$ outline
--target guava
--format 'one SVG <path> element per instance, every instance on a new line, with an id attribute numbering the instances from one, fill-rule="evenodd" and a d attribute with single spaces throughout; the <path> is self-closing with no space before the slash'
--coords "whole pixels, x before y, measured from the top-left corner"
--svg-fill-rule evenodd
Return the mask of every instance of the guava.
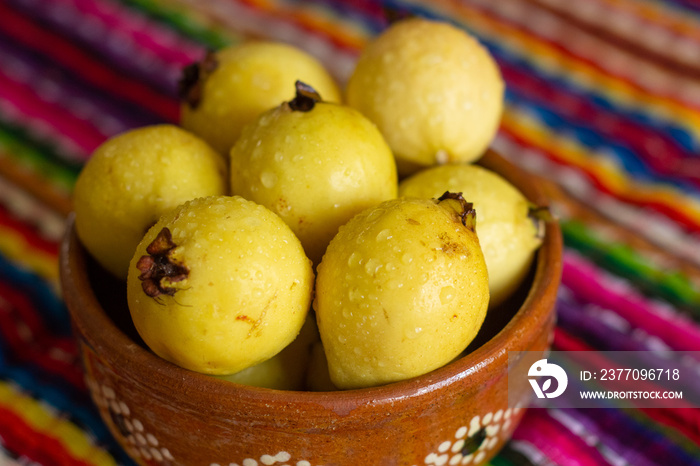
<path id="1" fill-rule="evenodd" d="M 493 307 L 503 302 L 516 290 L 530 269 L 535 253 L 542 241 L 536 223 L 530 215 L 533 206 L 519 190 L 499 174 L 478 165 L 464 164 L 449 164 L 424 170 L 402 181 L 399 186 L 399 195 L 406 197 L 432 198 L 446 191 L 461 192 L 465 198 L 472 202 L 477 214 L 476 230 L 488 268 L 490 295 L 490 305 Z"/>
<path id="2" fill-rule="evenodd" d="M 457 194 L 446 193 L 439 199 L 403 198 L 384 202 L 357 215 L 341 228 L 330 244 L 317 270 L 316 291 L 314 306 L 332 383 L 340 389 L 358 388 L 385 384 L 421 375 L 448 363 L 460 354 L 475 337 L 485 318 L 489 299 L 487 270 L 477 235 L 474 231 L 474 213 L 470 204 Z"/>
<path id="3" fill-rule="evenodd" d="M 310 259 L 317 264 L 339 227 L 360 211 L 397 195 L 397 175 L 395 161 L 387 144 L 375 126 L 355 109 L 342 105 L 323 101 L 313 88 L 297 81 L 297 97 L 264 113 L 253 123 L 247 126 L 230 152 L 230 175 L 232 192 L 265 206 L 280 216 L 290 227 L 301 241 Z"/>
<path id="4" fill-rule="evenodd" d="M 447 23 L 420 18 L 410 18 L 395 22 L 365 47 L 348 82 L 346 96 L 347 104 L 358 109 L 378 126 L 396 156 L 400 175 L 407 175 L 425 167 L 454 161 L 473 162 L 481 156 L 492 140 L 499 126 L 504 98 L 504 83 L 497 65 L 487 49 L 465 31 Z"/>
<path id="5" fill-rule="evenodd" d="M 334 79 L 316 58 L 295 46 L 279 42 L 252 41 L 231 45 L 206 55 L 202 61 L 185 68 L 181 82 L 181 125 L 204 139 L 222 154 L 226 155 L 239 136 L 244 125 L 258 117 L 261 113 L 292 99 L 295 95 L 294 82 L 300 79 L 315 87 L 328 101 L 341 102 L 340 91 Z"/>
<path id="6" fill-rule="evenodd" d="M 304 322 L 310 307 L 314 278 L 310 260 L 306 256 L 300 243 L 286 224 L 276 215 L 264 207 L 237 196 L 213 196 L 189 201 L 162 216 L 139 243 L 130 265 L 127 281 L 127 302 L 136 329 L 149 348 L 158 355 L 186 369 L 214 375 L 232 374 L 262 362 L 276 355 L 296 338 Z"/>
<path id="7" fill-rule="evenodd" d="M 119 278 L 125 279 L 130 261 L 139 242 L 145 233 L 163 213 L 188 200 L 199 197 L 226 194 L 228 187 L 225 159 L 198 137 L 174 125 L 163 124 L 133 129 L 111 138 L 98 147 L 84 166 L 76 182 L 72 196 L 77 235 L 90 254 L 106 269 Z"/>
<path id="8" fill-rule="evenodd" d="M 320 338 L 313 313 L 309 313 L 303 326 L 295 340 L 276 355 L 262 362 L 234 374 L 217 377 L 230 382 L 246 385 L 282 390 L 304 390 L 306 386 L 306 376 L 312 356 L 312 350 Z"/>

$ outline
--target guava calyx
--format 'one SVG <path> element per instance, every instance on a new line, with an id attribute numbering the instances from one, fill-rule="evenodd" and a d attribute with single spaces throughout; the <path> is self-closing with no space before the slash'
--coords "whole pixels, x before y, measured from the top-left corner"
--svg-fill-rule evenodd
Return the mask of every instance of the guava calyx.
<path id="1" fill-rule="evenodd" d="M 461 192 L 457 193 L 453 193 L 449 191 L 444 192 L 438 199 L 438 203 L 448 199 L 457 200 L 461 206 L 461 212 L 457 212 L 463 225 L 472 231 L 475 231 L 476 221 L 476 212 L 473 207 L 473 203 L 466 201 Z"/>
<path id="2" fill-rule="evenodd" d="M 294 111 L 308 112 L 312 110 L 317 102 L 323 101 L 320 94 L 311 86 L 299 80 L 295 81 L 296 95 L 288 104 L 290 108 Z"/>
<path id="3" fill-rule="evenodd" d="M 210 74 L 218 68 L 219 63 L 214 52 L 209 50 L 201 61 L 190 64 L 184 68 L 181 78 L 178 83 L 178 94 L 181 100 L 188 104 L 190 108 L 195 109 L 201 101 L 203 88 L 204 83 Z"/>
<path id="4" fill-rule="evenodd" d="M 143 255 L 137 262 L 136 267 L 141 273 L 138 278 L 142 281 L 142 287 L 145 293 L 150 297 L 154 298 L 162 294 L 173 296 L 178 289 L 170 284 L 181 281 L 187 278 L 190 270 L 185 266 L 176 262 L 171 256 L 171 253 L 176 246 L 172 239 L 171 231 L 165 226 L 147 247 L 146 251 L 149 255 Z"/>

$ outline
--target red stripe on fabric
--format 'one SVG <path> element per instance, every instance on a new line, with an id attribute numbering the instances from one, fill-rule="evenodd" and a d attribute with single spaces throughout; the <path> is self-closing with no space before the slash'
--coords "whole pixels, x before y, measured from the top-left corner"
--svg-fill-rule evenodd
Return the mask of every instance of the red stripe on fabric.
<path id="1" fill-rule="evenodd" d="M 652 211 L 659 213 L 672 220 L 684 228 L 691 231 L 700 231 L 700 223 L 696 222 L 692 217 L 686 215 L 682 207 L 661 202 L 656 202 L 648 197 L 641 199 L 635 197 L 625 192 L 617 192 L 612 189 L 602 180 L 597 177 L 585 167 L 579 166 L 564 160 L 559 156 L 553 148 L 536 142 L 529 139 L 513 128 L 508 126 L 508 123 L 504 121 L 499 130 L 510 139 L 523 146 L 536 148 L 539 153 L 557 165 L 575 168 L 583 174 L 591 183 L 596 189 L 621 201 Z M 635 192 L 638 190 L 631 190 Z"/>
<path id="2" fill-rule="evenodd" d="M 504 78 L 511 88 L 533 100 L 539 104 L 595 130 L 600 134 L 625 145 L 634 151 L 657 173 L 686 180 L 700 187 L 700 159 L 696 158 L 691 159 L 689 154 L 684 153 L 672 139 L 619 116 L 612 112 L 596 107 L 592 102 L 572 93 L 564 93 L 537 77 L 519 70 L 506 62 L 499 63 Z"/>
<path id="3" fill-rule="evenodd" d="M 179 104 L 176 100 L 160 94 L 139 82 L 129 78 L 110 68 L 92 57 L 59 35 L 40 27 L 14 11 L 4 3 L 0 1 L 0 30 L 14 39 L 52 59 L 74 72 L 90 83 L 119 97 L 126 98 L 139 106 L 144 107 L 171 122 L 179 121 Z"/>
<path id="4" fill-rule="evenodd" d="M 74 456 L 61 441 L 35 429 L 19 415 L 7 408 L 0 406 L 0 436 L 11 451 L 22 452 L 22 455 L 41 465 L 70 466 L 91 466 L 91 464 Z"/>
<path id="5" fill-rule="evenodd" d="M 80 155 L 85 158 L 91 154 L 107 137 L 102 134 L 91 124 L 72 115 L 68 110 L 54 104 L 41 100 L 32 88 L 11 79 L 0 71 L 0 97 L 13 105 L 30 120 L 25 124 L 31 128 L 33 119 L 43 125 L 50 126 L 57 133 L 68 138 L 81 149 Z"/>
<path id="6" fill-rule="evenodd" d="M 14 231 L 22 237 L 32 249 L 37 250 L 57 258 L 58 254 L 59 246 L 58 242 L 47 239 L 41 236 L 41 234 L 25 222 L 17 218 L 0 203 L 0 226 L 7 228 Z"/>
<path id="7" fill-rule="evenodd" d="M 572 434 L 563 424 L 551 417 L 545 409 L 528 409 L 522 421 L 513 434 L 513 440 L 525 441 L 533 445 L 555 464 L 572 464 L 573 460 L 577 466 L 597 466 L 608 464 L 606 460 L 594 446 L 589 445 L 576 435 Z"/>
<path id="8" fill-rule="evenodd" d="M 41 318 L 26 295 L 4 283 L 0 281 L 0 334 L 4 340 L 10 347 L 13 357 L 20 361 L 32 363 L 48 373 L 57 375 L 75 387 L 85 391 L 85 383 L 77 345 L 71 337 L 61 337 L 53 335 L 45 326 Z"/>

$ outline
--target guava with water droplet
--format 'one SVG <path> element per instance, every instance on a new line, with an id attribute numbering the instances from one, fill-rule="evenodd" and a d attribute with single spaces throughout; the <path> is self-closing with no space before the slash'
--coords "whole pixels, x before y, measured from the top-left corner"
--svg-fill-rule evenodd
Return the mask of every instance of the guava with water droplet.
<path id="1" fill-rule="evenodd" d="M 399 20 L 370 42 L 363 50 L 347 86 L 346 101 L 376 123 L 395 154 L 400 174 L 406 175 L 425 167 L 455 161 L 470 162 L 478 159 L 493 139 L 500 123 L 504 93 L 504 83 L 497 65 L 487 49 L 468 33 L 448 23 L 420 18 Z"/>
<path id="2" fill-rule="evenodd" d="M 206 140 L 219 152 L 226 156 L 241 133 L 243 126 L 251 122 L 263 112 L 293 98 L 295 92 L 293 84 L 296 80 L 301 80 L 315 87 L 328 101 L 340 102 L 341 96 L 336 82 L 319 60 L 307 52 L 292 45 L 279 42 L 252 41 L 231 45 L 206 55 L 201 61 L 185 68 L 180 82 L 181 108 L 181 125 Z"/>
<path id="3" fill-rule="evenodd" d="M 474 213 L 469 204 L 460 196 L 447 194 L 440 199 L 399 199 L 387 201 L 360 213 L 343 226 L 332 241 L 317 270 L 316 293 L 314 302 L 320 334 L 326 354 L 331 380 L 338 388 L 345 389 L 380 385 L 421 375 L 448 363 L 461 353 L 475 337 L 485 318 L 489 300 L 488 279 L 485 262 L 474 228 Z"/>
<path id="4" fill-rule="evenodd" d="M 139 243 L 130 265 L 127 281 L 127 299 L 130 312 L 137 331 L 151 350 L 165 359 L 188 369 L 214 375 L 233 374 L 271 358 L 292 342 L 298 334 L 309 311 L 314 278 L 310 260 L 306 256 L 300 243 L 286 224 L 276 215 L 264 207 L 237 196 L 217 196 L 192 200 L 163 215 Z"/>
<path id="5" fill-rule="evenodd" d="M 543 241 L 530 214 L 533 206 L 517 188 L 500 175 L 481 166 L 469 164 L 449 164 L 424 170 L 402 181 L 399 186 L 399 195 L 405 197 L 433 198 L 446 191 L 462 192 L 463 196 L 471 201 L 478 214 L 476 229 L 485 258 L 489 276 L 490 296 L 490 305 L 495 306 L 506 300 L 518 287 L 529 271 L 536 251 Z"/>
<path id="6" fill-rule="evenodd" d="M 313 88 L 297 82 L 297 97 L 263 114 L 253 123 L 245 128 L 230 153 L 230 172 L 232 192 L 265 206 L 280 216 L 300 239 L 310 259 L 316 264 L 320 261 L 326 247 L 340 226 L 362 210 L 385 200 L 395 198 L 397 190 L 397 175 L 395 161 L 387 144 L 375 126 L 356 110 L 346 106 L 323 101 Z"/>
<path id="7" fill-rule="evenodd" d="M 129 263 L 137 245 L 145 233 L 163 213 L 188 200 L 199 197 L 225 194 L 228 190 L 225 159 L 198 137 L 176 126 L 164 124 L 144 127 L 127 131 L 109 139 L 96 149 L 81 171 L 75 185 L 72 197 L 77 235 L 90 254 L 106 269 L 119 278 L 126 279 Z"/>

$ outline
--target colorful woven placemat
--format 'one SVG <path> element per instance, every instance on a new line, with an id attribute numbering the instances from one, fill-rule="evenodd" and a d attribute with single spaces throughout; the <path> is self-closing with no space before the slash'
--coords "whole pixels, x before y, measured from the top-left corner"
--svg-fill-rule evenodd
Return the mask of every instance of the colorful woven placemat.
<path id="1" fill-rule="evenodd" d="M 403 9 L 423 16 L 447 19 L 475 34 L 496 57 L 507 83 L 507 106 L 494 147 L 512 161 L 541 177 L 561 220 L 566 248 L 554 348 L 561 350 L 644 350 L 663 349 L 700 351 L 700 2 L 693 0 L 436 0 L 430 1 L 304 0 L 6 0 L 0 3 L 0 464 L 87 465 L 132 464 L 112 439 L 88 397 L 66 311 L 58 288 L 57 255 L 65 216 L 70 210 L 70 193 L 79 169 L 102 140 L 126 129 L 158 122 L 178 122 L 176 83 L 183 66 L 202 57 L 206 50 L 254 36 L 282 40 L 301 46 L 321 59 L 341 82 L 345 81 L 364 42 L 384 28 L 383 8 Z M 507 447 L 492 461 L 492 465 L 700 465 L 700 411 L 693 409 L 619 409 L 613 405 L 606 409 L 530 409 Z M 447 457 L 434 457 L 425 464 L 447 464 Z"/>

